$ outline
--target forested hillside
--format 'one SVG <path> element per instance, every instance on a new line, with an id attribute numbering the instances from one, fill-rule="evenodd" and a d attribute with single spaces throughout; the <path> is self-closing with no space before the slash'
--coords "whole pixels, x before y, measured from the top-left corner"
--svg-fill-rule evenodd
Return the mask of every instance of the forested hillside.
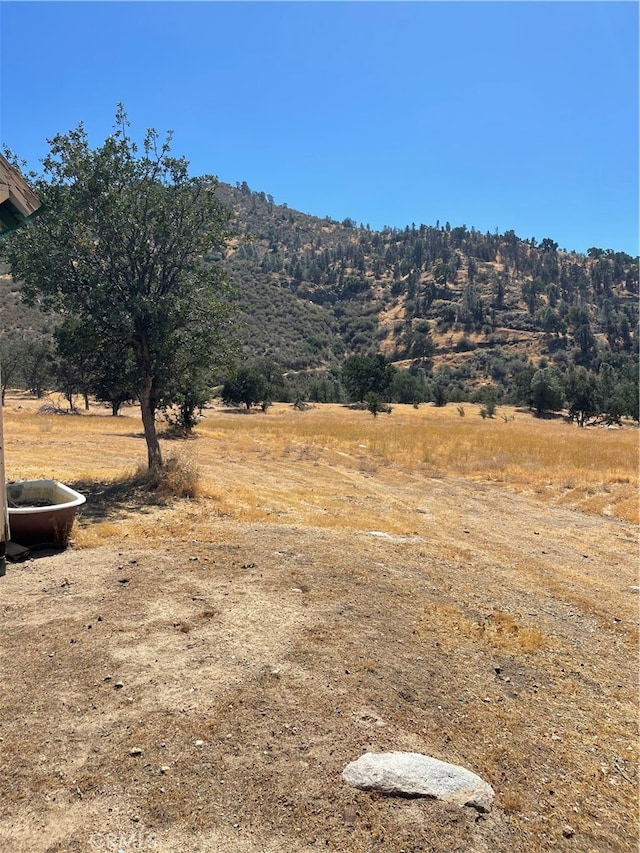
<path id="1" fill-rule="evenodd" d="M 445 390 L 447 400 L 466 400 L 488 383 L 496 387 L 497 400 L 523 401 L 535 371 L 550 370 L 566 382 L 587 381 L 610 395 L 617 389 L 626 400 L 617 404 L 626 414 L 637 412 L 638 332 L 638 259 L 606 247 L 590 247 L 586 256 L 561 249 L 553 239 L 523 239 L 514 233 L 482 233 L 467 225 L 415 224 L 373 232 L 367 224 L 318 218 L 292 210 L 244 183 L 233 187 L 221 183 L 216 193 L 233 212 L 233 236 L 224 255 L 214 255 L 206 260 L 223 263 L 234 285 L 239 308 L 237 332 L 243 362 L 261 359 L 295 380 L 298 394 L 319 399 L 340 397 L 340 367 L 347 356 L 379 354 L 420 380 L 426 400 L 436 386 Z M 2 279 L 4 337 L 21 334 L 41 336 L 44 324 L 36 322 L 32 311 L 16 306 L 17 286 L 6 274 Z"/>
<path id="2" fill-rule="evenodd" d="M 236 240 L 224 261 L 237 288 L 242 308 L 242 343 L 248 357 L 271 356 L 283 369 L 296 371 L 340 363 L 346 354 L 380 352 L 398 366 L 435 377 L 448 388 L 450 397 L 463 399 L 488 380 L 496 384 L 502 398 L 518 391 L 516 377 L 525 369 L 552 366 L 564 374 L 574 365 L 597 375 L 603 370 L 616 379 L 636 382 L 638 341 L 638 258 L 607 248 L 591 247 L 586 256 L 562 250 L 553 239 L 522 239 L 514 233 L 482 233 L 465 226 L 411 224 L 403 229 L 387 228 L 377 232 L 351 220 L 317 219 L 275 204 L 271 197 L 242 184 L 234 188 L 222 185 L 219 195 L 235 213 Z"/>

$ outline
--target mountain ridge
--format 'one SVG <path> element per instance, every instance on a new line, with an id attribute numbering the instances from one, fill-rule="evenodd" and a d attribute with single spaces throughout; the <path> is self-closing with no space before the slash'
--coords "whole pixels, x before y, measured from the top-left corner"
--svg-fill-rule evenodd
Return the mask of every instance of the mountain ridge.
<path id="1" fill-rule="evenodd" d="M 275 203 L 271 195 L 251 190 L 245 182 L 234 186 L 219 182 L 213 191 L 232 212 L 232 234 L 225 249 L 204 259 L 222 265 L 234 288 L 238 315 L 236 327 L 242 361 L 271 361 L 286 374 L 299 377 L 303 395 L 317 377 L 335 386 L 326 398 L 341 399 L 335 391 L 346 356 L 380 354 L 400 368 L 446 388 L 448 400 L 467 400 L 485 384 L 495 384 L 499 401 L 513 399 L 522 372 L 549 366 L 565 374 L 577 366 L 598 375 L 604 364 L 615 381 L 638 382 L 638 258 L 608 249 L 590 248 L 586 255 L 560 250 L 552 238 L 522 240 L 511 230 L 503 234 L 477 231 L 474 227 L 424 224 L 375 231 L 346 217 L 341 223 L 328 216 L 322 219 Z M 5 350 L 21 335 L 40 340 L 48 336 L 56 320 L 22 304 L 19 287 L 3 267 L 0 278 L 4 323 L 0 338 Z"/>
<path id="2" fill-rule="evenodd" d="M 488 380 L 508 387 L 517 367 L 548 362 L 563 370 L 573 364 L 597 371 L 603 359 L 634 358 L 638 348 L 638 258 L 593 246 L 586 255 L 559 250 L 552 238 L 522 240 L 514 232 L 482 233 L 466 226 L 417 225 L 374 231 L 351 220 L 322 219 L 275 204 L 271 196 L 252 190 L 245 184 L 217 186 L 218 197 L 233 211 L 236 236 L 222 261 L 238 291 L 243 322 L 242 351 L 247 358 L 270 357 L 286 370 L 332 368 L 347 355 L 380 352 L 402 369 L 449 372 L 449 380 L 473 388 Z"/>

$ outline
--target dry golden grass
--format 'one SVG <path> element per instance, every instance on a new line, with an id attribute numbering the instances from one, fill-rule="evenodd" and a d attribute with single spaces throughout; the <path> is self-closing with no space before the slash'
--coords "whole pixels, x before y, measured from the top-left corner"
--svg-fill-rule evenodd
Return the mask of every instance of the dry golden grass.
<path id="1" fill-rule="evenodd" d="M 80 415 L 38 416 L 36 402 L 13 396 L 4 411 L 7 474 L 11 478 L 54 477 L 77 486 L 89 499 L 68 553 L 11 567 L 1 583 L 5 597 L 0 655 L 13 664 L 6 670 L 0 759 L 0 847 L 16 853 L 74 853 L 132 827 L 164 853 L 337 850 L 344 853 L 589 851 L 630 853 L 637 848 L 637 566 L 637 429 L 583 429 L 509 409 L 483 421 L 476 407 L 395 407 L 390 417 L 323 405 L 303 413 L 279 404 L 264 414 L 208 409 L 193 441 L 162 441 L 173 483 L 151 483 L 139 466 L 146 454 L 137 410 L 114 419 L 103 409 Z M 497 807 L 485 818 L 430 802 L 394 800 L 351 790 L 339 781 L 343 765 L 365 750 L 413 750 L 469 766 L 495 786 Z"/>
<path id="2" fill-rule="evenodd" d="M 465 616 L 450 604 L 438 608 L 443 622 L 451 631 L 449 643 L 454 649 L 461 637 L 473 639 L 496 651 L 511 652 L 517 655 L 534 653 L 545 647 L 545 635 L 535 627 L 519 625 L 511 614 L 498 612 L 489 613 L 480 620 L 474 620 Z"/>
<path id="3" fill-rule="evenodd" d="M 582 430 L 559 419 L 539 419 L 510 408 L 499 409 L 497 418 L 481 419 L 479 406 L 465 404 L 465 417 L 459 417 L 455 405 L 442 408 L 395 406 L 392 415 L 373 418 L 367 413 L 333 405 L 319 406 L 305 413 L 292 412 L 289 407 L 275 406 L 266 416 L 224 413 L 212 409 L 198 431 L 230 448 L 253 440 L 253 453 L 280 451 L 286 460 L 317 461 L 333 451 L 357 459 L 361 469 L 375 471 L 380 465 L 392 465 L 412 471 L 420 470 L 431 476 L 458 475 L 469 479 L 500 483 L 519 490 L 533 490 L 545 501 L 559 500 L 568 505 L 620 517 L 633 522 L 638 522 L 638 432 L 634 427 L 618 430 L 596 428 Z"/>
<path id="4" fill-rule="evenodd" d="M 511 408 L 499 408 L 497 418 L 481 419 L 478 406 L 465 403 L 465 417 L 460 417 L 456 407 L 395 406 L 392 414 L 372 418 L 367 412 L 353 411 L 338 405 L 321 405 L 302 413 L 280 403 L 267 412 L 240 413 L 212 406 L 197 429 L 197 442 L 187 442 L 171 465 L 166 491 L 219 498 L 222 512 L 234 511 L 258 518 L 279 513 L 275 505 L 308 502 L 310 518 L 320 505 L 325 525 L 332 514 L 331 502 L 307 477 L 287 476 L 269 485 L 243 477 L 224 481 L 224 490 L 219 491 L 219 462 L 240 455 L 243 474 L 252 460 L 278 462 L 291 468 L 340 464 L 366 474 L 390 467 L 431 477 L 458 476 L 469 480 L 500 484 L 518 491 L 533 492 L 540 500 L 639 523 L 638 480 L 638 430 L 632 427 L 621 429 L 592 428 L 582 430 L 559 419 L 538 419 Z M 139 463 L 145 456 L 137 409 L 127 409 L 125 417 L 111 418 L 105 409 L 81 415 L 35 415 L 42 401 L 10 398 L 5 413 L 8 476 L 13 479 L 58 476 L 54 470 L 62 466 L 71 480 L 115 480 L 140 476 Z M 13 468 L 12 449 L 29 451 L 20 455 L 20 470 Z M 264 508 L 268 496 L 274 497 L 274 509 Z M 343 506 L 339 497 L 334 510 L 342 517 Z M 165 445 L 171 458 L 176 441 Z M 82 455 L 75 449 L 81 440 Z"/>
<path id="5" fill-rule="evenodd" d="M 372 475 L 385 466 L 434 477 L 457 475 L 468 479 L 499 483 L 520 491 L 532 491 L 542 500 L 592 510 L 635 522 L 638 518 L 637 481 L 637 432 L 633 429 L 619 431 L 578 429 L 557 421 L 539 421 L 527 414 L 509 412 L 514 421 L 480 419 L 476 407 L 467 407 L 467 415 L 461 419 L 453 406 L 445 409 L 397 407 L 390 417 L 371 418 L 368 414 L 333 406 L 323 406 L 306 413 L 295 413 L 280 407 L 266 417 L 213 413 L 200 426 L 201 435 L 213 438 L 222 453 L 234 454 L 239 446 L 258 458 L 281 453 L 283 461 L 317 466 L 339 464 Z M 339 497 L 337 506 L 318 486 L 314 476 L 312 488 L 287 481 L 287 493 L 301 508 L 298 499 L 322 506 L 321 518 L 309 510 L 307 520 L 324 525 L 344 517 L 344 499 Z M 239 496 L 239 506 L 257 512 L 257 503 L 251 494 Z M 226 483 L 226 509 L 233 511 L 233 484 Z M 214 465 L 202 451 L 200 461 Z M 374 519 L 363 519 L 364 526 L 370 526 Z"/>

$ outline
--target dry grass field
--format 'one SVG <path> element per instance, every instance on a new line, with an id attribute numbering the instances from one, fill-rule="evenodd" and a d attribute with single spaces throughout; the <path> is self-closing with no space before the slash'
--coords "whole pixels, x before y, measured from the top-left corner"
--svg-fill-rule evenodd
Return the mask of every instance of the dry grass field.
<path id="1" fill-rule="evenodd" d="M 380 417 L 327 404 L 301 412 L 285 405 L 250 414 L 211 407 L 190 441 L 162 441 L 177 488 L 193 497 L 172 499 L 163 487 L 149 492 L 137 468 L 146 457 L 138 413 L 133 408 L 117 419 L 98 407 L 79 416 L 39 414 L 40 401 L 9 394 L 3 416 L 8 479 L 56 477 L 89 497 L 68 550 L 36 553 L 1 578 L 2 717 L 0 721 L 0 850 L 21 853 L 137 850 L 173 853 L 292 853 L 325 850 L 341 853 L 513 853 L 517 851 L 636 851 L 638 846 L 638 431 L 633 428 L 580 430 L 559 419 L 537 420 L 527 413 L 500 407 L 494 419 L 481 419 L 477 406 L 402 407 Z M 422 799 L 388 798 L 351 789 L 341 781 L 341 769 L 363 751 L 413 750 L 469 767 L 496 789 L 495 808 L 487 815 Z"/>

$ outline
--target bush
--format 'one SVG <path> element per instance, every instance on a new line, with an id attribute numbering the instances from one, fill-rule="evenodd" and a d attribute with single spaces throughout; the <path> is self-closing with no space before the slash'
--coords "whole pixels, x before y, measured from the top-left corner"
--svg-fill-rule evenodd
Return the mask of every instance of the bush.
<path id="1" fill-rule="evenodd" d="M 392 411 L 392 407 L 386 403 L 376 394 L 370 393 L 372 394 L 367 395 L 366 402 L 368 411 L 376 418 L 380 412 L 390 414 Z"/>
<path id="2" fill-rule="evenodd" d="M 445 406 L 447 402 L 447 395 L 445 387 L 437 381 L 433 387 L 433 401 L 436 406 L 439 407 Z"/>
<path id="3" fill-rule="evenodd" d="M 481 387 L 472 397 L 472 401 L 483 404 L 479 414 L 483 417 L 494 417 L 497 405 L 498 389 L 493 385 L 488 384 Z"/>
<path id="4" fill-rule="evenodd" d="M 154 492 L 159 497 L 187 498 L 193 499 L 198 497 L 200 476 L 196 467 L 192 461 L 181 455 L 167 457 L 162 467 L 149 468 L 145 465 L 138 468 L 132 479 L 136 486 L 150 492 Z"/>

